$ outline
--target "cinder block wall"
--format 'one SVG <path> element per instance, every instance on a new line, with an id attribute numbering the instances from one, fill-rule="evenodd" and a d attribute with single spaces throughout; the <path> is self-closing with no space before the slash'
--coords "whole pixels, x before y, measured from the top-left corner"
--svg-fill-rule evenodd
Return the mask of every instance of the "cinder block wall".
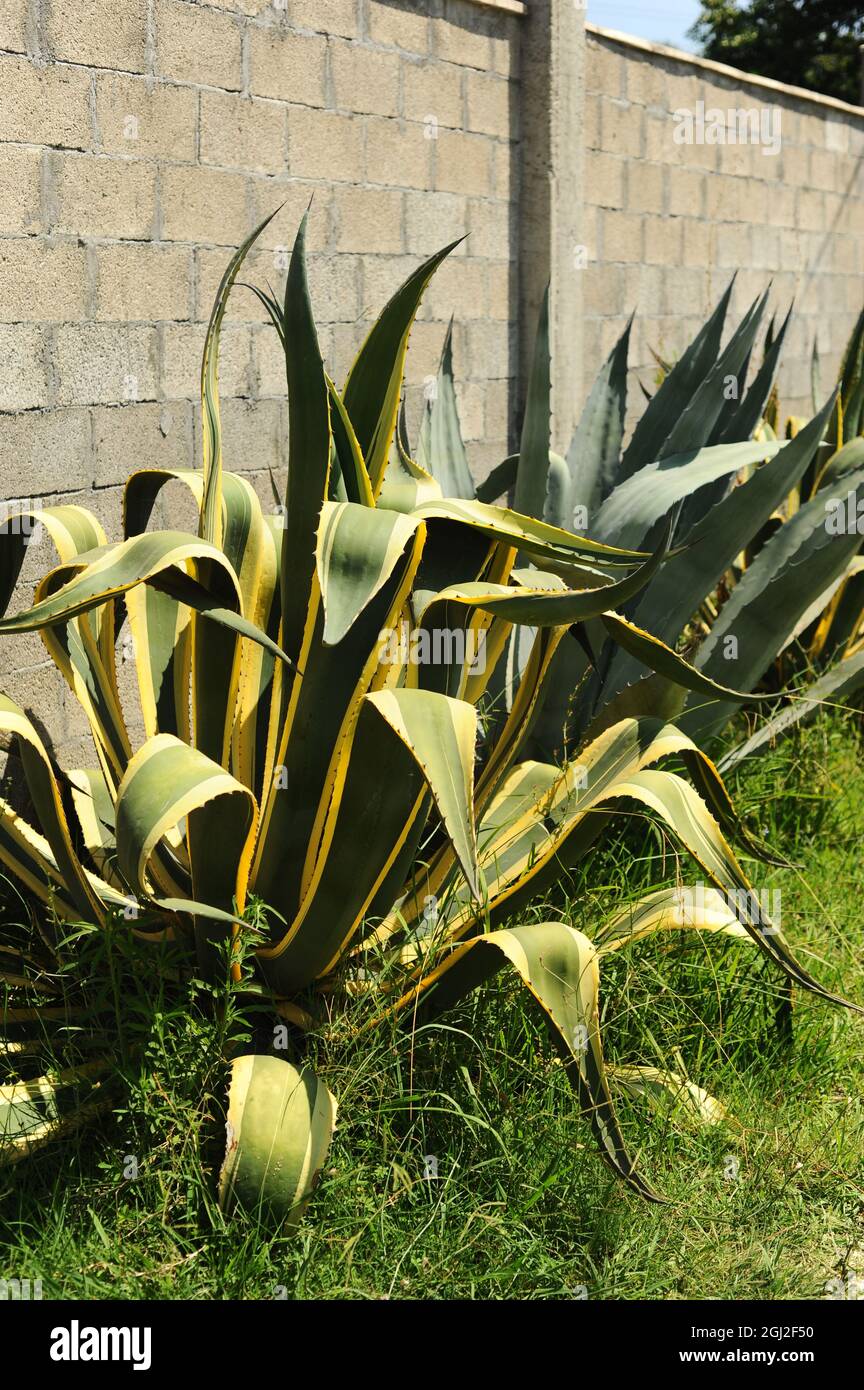
<path id="1" fill-rule="evenodd" d="M 588 257 L 584 286 L 586 376 L 612 347 L 633 308 L 638 310 L 630 360 L 647 386 L 657 368 L 648 348 L 677 357 L 737 270 L 732 309 L 737 315 L 773 280 L 772 306 L 784 310 L 795 296 L 795 315 L 784 350 L 780 378 L 781 404 L 788 413 L 810 413 L 810 354 L 816 337 L 823 362 L 823 388 L 826 394 L 864 296 L 864 113 L 839 103 L 799 98 L 775 84 L 760 84 L 724 74 L 717 64 L 698 62 L 651 45 L 616 41 L 589 27 L 586 57 L 584 208 Z M 701 100 L 707 109 L 779 109 L 782 149 L 772 157 L 753 145 L 675 144 L 673 110 L 694 110 Z"/>
<path id="2" fill-rule="evenodd" d="M 554 391 L 579 397 L 635 307 L 634 368 L 647 383 L 654 367 L 649 348 L 678 355 L 737 269 L 736 313 L 773 277 L 777 308 L 796 295 L 798 315 L 785 354 L 781 385 L 785 410 L 807 413 L 810 347 L 817 333 L 827 388 L 862 297 L 864 112 L 588 27 L 587 52 L 569 0 L 124 0 L 0 0 L 0 499 L 83 502 L 118 536 L 122 482 L 133 468 L 194 464 L 201 456 L 196 384 L 204 329 L 218 280 L 232 250 L 266 213 L 285 204 L 248 264 L 248 279 L 280 284 L 294 231 L 311 197 L 311 279 L 325 356 L 340 381 L 375 312 L 419 260 L 452 238 L 469 234 L 433 282 L 412 340 L 408 367 L 410 416 L 416 429 L 424 380 L 434 372 L 449 315 L 456 314 L 455 357 L 463 427 L 478 476 L 509 452 L 518 422 L 518 340 L 534 330 L 516 264 L 583 292 L 585 317 L 580 383 L 577 295 L 557 294 L 575 325 L 555 324 Z M 269 503 L 269 470 L 284 478 L 286 421 L 281 355 L 254 297 L 240 290 L 223 336 L 221 372 L 226 464 L 249 473 Z M 75 702 L 46 680 L 42 644 L 31 637 L 0 643 L 0 686 L 46 719 L 64 757 L 93 759 Z M 748 146 L 675 144 L 672 111 L 699 103 L 722 108 L 779 106 L 783 148 L 776 158 Z M 30 601 L 33 580 L 48 562 L 48 542 L 32 547 L 15 606 Z M 587 267 L 575 272 L 572 228 L 588 248 Z"/>
<path id="3" fill-rule="evenodd" d="M 49 438 L 67 440 L 60 471 L 33 478 L 43 492 L 117 483 L 131 460 L 177 462 L 193 458 L 194 400 L 203 327 L 226 258 L 255 222 L 284 202 L 249 266 L 249 277 L 278 283 L 297 222 L 311 197 L 312 289 L 326 357 L 339 379 L 374 314 L 409 270 L 444 241 L 470 233 L 434 283 L 412 344 L 409 379 L 416 384 L 435 369 L 446 319 L 455 311 L 466 429 L 482 458 L 497 462 L 509 439 L 507 383 L 511 374 L 513 152 L 518 110 L 516 17 L 458 0 L 418 5 L 404 0 L 216 0 L 206 4 L 180 0 L 4 0 L 0 32 L 0 315 L 6 369 L 0 375 L 0 410 L 45 413 L 3 423 L 39 459 Z M 238 434 L 232 465 L 280 466 L 282 372 L 274 341 L 251 294 L 237 293 L 224 339 L 222 379 L 228 437 Z"/>
<path id="4" fill-rule="evenodd" d="M 264 215 L 283 204 L 243 277 L 279 286 L 298 221 L 312 198 L 310 279 L 325 358 L 340 382 L 373 318 L 407 273 L 444 242 L 469 234 L 434 280 L 412 339 L 408 372 L 415 423 L 424 379 L 436 371 L 447 320 L 456 315 L 455 357 L 464 427 L 480 475 L 509 452 L 515 359 L 515 154 L 518 135 L 518 14 L 457 0 L 141 0 L 1 0 L 0 19 L 0 497 L 81 502 L 98 512 L 110 536 L 119 537 L 121 483 L 135 467 L 191 465 L 200 459 L 198 376 L 204 330 L 218 282 L 231 251 Z M 284 369 L 275 334 L 249 291 L 236 291 L 222 340 L 221 377 L 226 466 L 252 474 L 263 498 L 272 504 L 268 468 L 284 479 L 286 424 Z M 59 683 L 46 686 L 43 648 L 36 637 L 0 643 L 0 685 L 45 716 L 59 746 L 84 736 L 73 699 L 56 709 Z M 49 563 L 48 540 L 28 555 L 27 582 Z"/>

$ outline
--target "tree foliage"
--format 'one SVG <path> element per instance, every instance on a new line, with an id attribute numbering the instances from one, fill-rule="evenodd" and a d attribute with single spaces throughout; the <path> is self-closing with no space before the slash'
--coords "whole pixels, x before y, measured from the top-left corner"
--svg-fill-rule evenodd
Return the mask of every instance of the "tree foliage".
<path id="1" fill-rule="evenodd" d="M 856 104 L 860 102 L 861 84 L 859 47 L 864 41 L 864 17 L 859 0 L 744 0 L 702 0 L 702 12 L 688 34 L 700 45 L 704 56 L 783 82 L 817 91 Z"/>

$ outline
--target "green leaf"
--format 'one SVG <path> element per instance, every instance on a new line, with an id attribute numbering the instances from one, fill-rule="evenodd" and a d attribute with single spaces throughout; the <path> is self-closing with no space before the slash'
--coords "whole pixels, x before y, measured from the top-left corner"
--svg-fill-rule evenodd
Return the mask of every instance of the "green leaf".
<path id="1" fill-rule="evenodd" d="M 687 662 L 669 647 L 618 614 L 609 612 L 602 614 L 601 620 L 614 640 L 631 655 L 648 668 L 686 689 L 710 696 L 720 696 L 742 703 L 754 699 L 763 698 L 744 691 L 737 691 L 721 685 Z"/>
<path id="2" fill-rule="evenodd" d="M 440 485 L 444 496 L 473 498 L 475 491 L 461 430 L 453 374 L 452 340 L 453 322 L 451 318 L 446 335 L 433 397 L 426 403 L 418 447 L 418 463 L 432 474 Z"/>
<path id="3" fill-rule="evenodd" d="M 616 1065 L 606 1069 L 614 1088 L 634 1096 L 645 1096 L 651 1101 L 671 1102 L 689 1112 L 690 1116 L 709 1126 L 716 1126 L 730 1123 L 730 1118 L 722 1104 L 714 1097 L 690 1080 L 674 1072 L 653 1067 Z"/>
<path id="4" fill-rule="evenodd" d="M 375 496 L 380 492 L 396 426 L 404 367 L 410 333 L 424 291 L 435 270 L 459 243 L 461 238 L 434 254 L 410 276 L 387 304 L 370 331 L 350 371 L 342 397 L 358 441 Z"/>
<path id="5" fill-rule="evenodd" d="M 251 792 L 211 759 L 170 734 L 162 734 L 148 740 L 133 757 L 119 788 L 116 806 L 117 864 L 135 894 L 145 898 L 154 896 L 150 867 L 162 840 L 171 829 L 186 822 L 193 898 L 229 914 L 243 911 L 257 824 L 257 807 Z M 213 933 L 204 922 L 197 925 L 198 962 L 211 979 L 221 964 L 215 948 L 225 939 L 225 931 Z"/>
<path id="6" fill-rule="evenodd" d="M 697 654 L 696 664 L 703 673 L 715 679 L 726 672 L 741 689 L 752 689 L 780 650 L 811 601 L 843 573 L 862 542 L 858 533 L 834 535 L 829 528 L 825 494 L 821 491 L 773 534 L 739 581 Z M 701 742 L 711 736 L 728 720 L 732 710 L 722 702 L 696 705 L 691 699 L 683 717 L 683 726 Z M 864 471 L 843 480 L 843 502 L 849 491 L 858 507 L 864 494 Z"/>
<path id="7" fill-rule="evenodd" d="M 422 523 L 417 519 L 392 510 L 372 509 L 357 504 L 326 502 L 322 509 L 316 556 L 317 569 L 326 616 L 323 634 L 323 642 L 329 646 L 339 643 L 368 604 L 384 585 Z"/>
<path id="8" fill-rule="evenodd" d="M 752 939 L 722 894 L 712 887 L 703 888 L 698 895 L 681 887 L 659 889 L 636 902 L 625 906 L 604 924 L 597 936 L 596 943 L 600 956 L 622 949 L 659 931 L 699 930 L 709 934 L 718 933 L 751 943 Z"/>
<path id="9" fill-rule="evenodd" d="M 832 705 L 859 690 L 864 684 L 864 650 L 847 657 L 793 697 L 793 703 L 787 705 L 757 729 L 752 736 L 726 754 L 718 763 L 718 769 L 722 772 L 730 771 L 743 760 L 760 752 L 801 721 L 807 719 L 825 705 Z"/>
<path id="10" fill-rule="evenodd" d="M 239 584 L 230 564 L 219 549 L 184 532 L 161 531 L 142 534 L 115 545 L 84 553 L 62 568 L 74 577 L 28 609 L 0 621 L 0 632 L 32 631 L 70 619 L 101 605 L 138 584 L 152 580 L 170 568 L 190 562 L 206 579 L 205 587 L 210 595 L 210 601 L 233 598 L 239 607 Z"/>
<path id="11" fill-rule="evenodd" d="M 104 923 L 106 915 L 99 894 L 81 862 L 71 837 L 60 788 L 50 756 L 34 725 L 23 709 L 5 695 L 0 695 L 0 732 L 17 737 L 29 796 L 59 871 L 60 880 L 85 921 Z M 45 928 L 51 933 L 52 927 L 49 921 Z"/>
<path id="12" fill-rule="evenodd" d="M 618 477 L 619 485 L 648 464 L 662 457 L 663 447 L 673 425 L 691 404 L 695 391 L 716 363 L 719 355 L 724 323 L 734 284 L 734 276 L 717 307 L 651 399 L 635 428 L 629 445 L 623 456 Z"/>
<path id="13" fill-rule="evenodd" d="M 668 558 L 640 599 L 634 615 L 634 623 L 668 644 L 675 643 L 686 623 L 741 552 L 803 476 L 814 457 L 833 408 L 833 397 L 810 423 L 770 461 L 757 468 L 748 480 L 734 488 L 689 534 L 686 546 Z M 603 695 L 608 700 L 645 671 L 625 653 L 619 652 L 612 662 Z"/>
<path id="14" fill-rule="evenodd" d="M 64 1138 L 110 1105 L 101 1086 L 110 1065 L 107 1059 L 101 1058 L 81 1066 L 0 1087 L 0 1166 L 15 1162 L 48 1143 Z"/>
<path id="15" fill-rule="evenodd" d="M 217 545 L 221 542 L 222 472 L 222 446 L 218 386 L 218 361 L 221 330 L 230 293 L 240 269 L 251 247 L 276 214 L 275 212 L 264 219 L 233 255 L 219 285 L 207 329 L 201 367 L 201 380 L 204 488 L 201 511 L 200 536 Z"/>
<path id="16" fill-rule="evenodd" d="M 735 473 L 748 466 L 773 457 L 782 447 L 778 444 L 759 442 L 716 445 L 666 457 L 648 465 L 619 485 L 607 498 L 592 529 L 597 538 L 611 544 L 633 548 L 641 547 L 652 525 L 668 513 L 673 506 L 707 484 Z"/>
<path id="17" fill-rule="evenodd" d="M 822 490 L 838 484 L 845 478 L 858 471 L 864 467 L 864 437 L 858 436 L 839 448 L 828 461 L 818 478 L 818 489 Z"/>
<path id="18" fill-rule="evenodd" d="M 646 558 L 646 553 L 603 544 L 517 512 L 476 501 L 443 498 L 420 503 L 413 511 L 422 520 L 445 520 L 468 528 L 493 540 L 508 544 L 540 560 L 572 562 L 588 558 L 602 564 L 632 564 Z"/>
<path id="19" fill-rule="evenodd" d="M 734 398 L 728 402 L 728 416 L 724 421 L 721 416 L 718 443 L 740 442 L 749 439 L 759 424 L 771 393 L 782 349 L 788 329 L 792 312 L 790 308 L 778 332 L 767 348 L 764 358 L 752 383 L 740 402 Z M 739 391 L 746 377 L 744 372 L 739 380 Z"/>
<path id="20" fill-rule="evenodd" d="M 574 481 L 573 504 L 584 506 L 590 518 L 595 517 L 602 503 L 618 482 L 627 398 L 627 364 L 633 315 L 595 381 L 567 454 L 567 461 Z"/>
<path id="21" fill-rule="evenodd" d="M 477 850 L 473 811 L 474 766 L 477 729 L 477 711 L 470 703 L 426 690 L 398 689 L 377 692 L 366 696 L 366 702 L 375 709 L 411 753 L 423 774 L 473 896 L 478 897 L 480 892 L 477 876 Z"/>
<path id="22" fill-rule="evenodd" d="M 484 504 L 494 503 L 514 487 L 518 471 L 519 455 L 515 454 L 507 457 L 500 464 L 495 466 L 487 478 L 476 485 L 475 500 Z"/>
<path id="23" fill-rule="evenodd" d="M 521 437 L 519 462 L 516 481 L 514 505 L 516 511 L 539 520 L 543 518 L 547 493 L 547 477 L 551 444 L 550 429 L 551 370 L 549 347 L 549 306 L 550 292 L 548 284 L 541 303 Z"/>
<path id="24" fill-rule="evenodd" d="M 226 1154 L 220 1176 L 219 1197 L 221 1207 L 229 1213 L 238 1206 L 251 1216 L 292 1230 L 298 1223 L 327 1155 L 336 1121 L 337 1103 L 327 1087 L 308 1066 L 299 1071 L 284 1059 L 265 1055 L 245 1055 L 232 1060 L 228 1102 Z"/>
<path id="25" fill-rule="evenodd" d="M 345 491 L 345 499 L 371 507 L 375 505 L 371 485 L 358 441 L 343 401 L 335 385 L 328 377 L 327 382 L 330 401 L 330 414 L 335 460 Z"/>
<path id="26" fill-rule="evenodd" d="M 538 626 L 566 626 L 605 614 L 631 598 L 647 584 L 666 556 L 670 529 L 668 526 L 657 550 L 638 570 L 618 581 L 612 581 L 597 572 L 585 571 L 587 581 L 601 579 L 605 582 L 578 589 L 564 588 L 556 575 L 539 572 L 531 576 L 521 572 L 523 579 L 530 578 L 534 582 L 511 586 L 477 581 L 447 588 L 434 597 L 433 602 L 452 602 L 462 604 L 505 618 L 510 622 Z"/>
<path id="27" fill-rule="evenodd" d="M 493 932 L 459 946 L 424 980 L 415 993 L 404 996 L 400 1004 L 403 1009 L 421 997 L 430 1013 L 440 1013 L 508 965 L 513 969 L 540 1006 L 548 1022 L 554 1042 L 598 1142 L 601 1154 L 611 1168 L 642 1196 L 655 1201 L 661 1200 L 641 1177 L 626 1147 L 609 1090 L 601 1043 L 599 1023 L 599 970 L 596 950 L 582 933 L 558 921 Z"/>
<path id="28" fill-rule="evenodd" d="M 286 501 L 287 512 L 282 541 L 281 606 L 283 621 L 282 644 L 292 662 L 299 659 L 314 577 L 316 538 L 322 505 L 326 497 L 331 453 L 330 394 L 314 322 L 307 279 L 306 254 L 307 213 L 303 218 L 293 248 L 285 290 L 284 312 L 289 418 L 289 462 Z"/>

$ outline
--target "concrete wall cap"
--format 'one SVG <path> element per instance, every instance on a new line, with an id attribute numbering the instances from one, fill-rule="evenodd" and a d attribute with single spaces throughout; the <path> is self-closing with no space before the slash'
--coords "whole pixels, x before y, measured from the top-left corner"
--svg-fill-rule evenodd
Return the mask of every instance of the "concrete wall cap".
<path id="1" fill-rule="evenodd" d="M 521 16 L 527 15 L 528 9 L 528 5 L 520 0 L 469 0 L 469 2 L 486 8 L 505 12 Z"/>
<path id="2" fill-rule="evenodd" d="M 803 101 L 825 107 L 864 120 L 864 107 L 854 105 L 835 98 L 795 86 L 790 85 L 662 44 L 617 31 L 586 23 L 585 28 L 587 37 L 625 46 L 672 60 L 684 65 L 709 71 L 730 78 L 737 83 L 760 87 L 792 100 Z"/>

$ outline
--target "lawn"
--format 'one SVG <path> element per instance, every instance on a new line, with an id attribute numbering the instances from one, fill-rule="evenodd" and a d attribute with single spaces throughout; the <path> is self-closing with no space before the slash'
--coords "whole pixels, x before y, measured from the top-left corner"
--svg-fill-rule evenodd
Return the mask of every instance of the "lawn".
<path id="1" fill-rule="evenodd" d="M 434 1025 L 359 1044 L 350 1020 L 335 1016 L 312 1042 L 321 1072 L 340 1101 L 340 1122 L 323 1177 L 297 1235 L 275 1238 L 240 1219 L 226 1225 L 213 1198 L 224 1075 L 218 1060 L 225 1033 L 241 1026 L 232 1016 L 214 1025 L 206 993 L 161 971 L 142 981 L 139 956 L 118 944 L 113 987 L 117 1013 L 117 1059 L 127 1084 L 102 1122 L 0 1174 L 0 1277 L 41 1278 L 44 1297 L 115 1298 L 821 1299 L 864 1278 L 864 1019 L 795 992 L 791 1008 L 776 978 L 746 942 L 667 932 L 604 964 L 602 1001 L 607 1058 L 682 1069 L 724 1104 L 729 1122 L 706 1128 L 685 1107 L 621 1100 L 626 1136 L 667 1205 L 649 1205 L 629 1193 L 603 1166 L 536 1014 L 503 978 Z M 797 867 L 773 870 L 745 860 L 759 890 L 781 891 L 782 928 L 819 981 L 864 1004 L 864 935 L 859 847 L 864 839 L 864 772 L 855 714 L 829 713 L 732 775 L 729 786 L 741 811 Z M 619 902 L 663 883 L 698 881 L 658 828 L 635 816 L 554 899 L 531 911 L 535 919 L 562 914 L 590 935 Z M 88 935 L 79 949 L 106 949 Z"/>

